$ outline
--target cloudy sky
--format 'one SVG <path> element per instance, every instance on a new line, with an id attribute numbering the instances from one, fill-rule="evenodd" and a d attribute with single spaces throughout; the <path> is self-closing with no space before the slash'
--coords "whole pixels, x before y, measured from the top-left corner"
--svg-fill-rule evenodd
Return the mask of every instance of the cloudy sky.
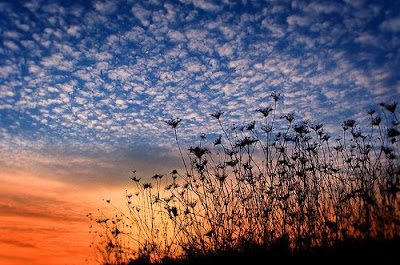
<path id="1" fill-rule="evenodd" d="M 209 114 L 218 110 L 224 110 L 227 123 L 244 123 L 257 118 L 256 109 L 270 105 L 270 94 L 275 91 L 282 95 L 279 105 L 279 113 L 295 112 L 297 117 L 325 123 L 332 130 L 344 120 L 349 118 L 362 119 L 366 110 L 383 101 L 391 102 L 400 98 L 400 1 L 335 0 L 331 1 L 231 0 L 213 1 L 209 0 L 89 1 L 10 1 L 1 0 L 0 5 L 0 173 L 2 187 L 13 187 L 21 192 L 4 193 L 0 211 L 2 216 L 21 216 L 25 211 L 38 212 L 21 207 L 21 202 L 37 200 L 39 205 L 58 205 L 57 191 L 67 189 L 73 191 L 81 187 L 106 193 L 105 187 L 124 185 L 131 169 L 138 168 L 145 173 L 163 173 L 164 168 L 177 166 L 178 160 L 175 154 L 173 133 L 163 121 L 173 117 L 182 117 L 180 137 L 187 145 L 202 132 L 219 133 Z M 36 192 L 47 188 L 46 198 Z M 25 199 L 18 195 L 23 191 Z"/>

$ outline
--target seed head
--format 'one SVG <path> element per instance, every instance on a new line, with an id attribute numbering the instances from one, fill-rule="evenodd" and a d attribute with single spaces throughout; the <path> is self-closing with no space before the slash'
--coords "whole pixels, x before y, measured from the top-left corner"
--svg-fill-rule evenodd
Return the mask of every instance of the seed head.
<path id="1" fill-rule="evenodd" d="M 275 110 L 274 109 L 270 107 L 264 107 L 266 108 L 262 108 L 255 110 L 263 114 L 265 118 L 266 117 L 267 117 L 271 111 Z"/>
<path id="2" fill-rule="evenodd" d="M 397 106 L 397 102 L 393 102 L 392 104 L 382 103 L 380 103 L 380 105 L 390 112 L 393 113 L 395 112 Z"/>
<path id="3" fill-rule="evenodd" d="M 220 118 L 224 113 L 225 112 L 218 110 L 220 111 L 217 111 L 213 113 L 212 113 L 209 115 L 219 120 Z"/>
<path id="4" fill-rule="evenodd" d="M 270 94 L 272 95 L 271 96 L 274 100 L 276 102 L 279 100 L 280 96 L 281 95 L 275 92 L 274 92 Z"/>
<path id="5" fill-rule="evenodd" d="M 172 118 L 166 121 L 165 122 L 170 126 L 173 128 L 175 128 L 179 125 L 178 124 L 183 120 L 179 118 Z"/>

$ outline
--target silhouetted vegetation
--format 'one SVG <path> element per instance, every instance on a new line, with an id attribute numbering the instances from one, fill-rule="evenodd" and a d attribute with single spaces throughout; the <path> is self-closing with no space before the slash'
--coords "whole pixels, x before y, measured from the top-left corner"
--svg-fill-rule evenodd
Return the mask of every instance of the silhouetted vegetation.
<path id="1" fill-rule="evenodd" d="M 388 258 L 398 245 L 399 229 L 399 190 L 400 186 L 399 147 L 399 121 L 396 110 L 397 103 L 389 104 L 381 103 L 379 109 L 367 111 L 369 125 L 364 128 L 355 120 L 347 120 L 342 123 L 342 132 L 334 138 L 326 133 L 323 124 L 314 124 L 310 121 L 297 121 L 293 113 L 278 115 L 277 109 L 280 95 L 273 92 L 271 106 L 258 109 L 260 120 L 239 126 L 224 123 L 224 112 L 220 111 L 210 114 L 212 119 L 220 126 L 221 134 L 215 137 L 201 135 L 198 143 L 188 148 L 188 152 L 184 153 L 178 136 L 180 119 L 171 119 L 167 121 L 174 133 L 178 150 L 182 160 L 183 172 L 173 171 L 168 175 L 154 175 L 151 182 L 144 181 L 133 172 L 132 180 L 136 188 L 126 193 L 127 209 L 113 218 L 92 218 L 104 229 L 101 249 L 105 264 L 170 263 L 215 263 L 219 260 L 245 261 L 258 259 L 262 257 L 296 259 L 312 255 L 315 259 L 339 254 L 368 252 L 367 257 L 379 253 Z"/>

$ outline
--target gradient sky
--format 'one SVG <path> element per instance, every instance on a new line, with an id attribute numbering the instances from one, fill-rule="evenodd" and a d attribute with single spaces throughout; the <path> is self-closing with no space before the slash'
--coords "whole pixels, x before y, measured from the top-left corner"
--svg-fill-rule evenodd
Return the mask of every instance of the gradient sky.
<path id="1" fill-rule="evenodd" d="M 76 253 L 77 264 L 84 264 L 81 243 L 68 253 L 63 243 L 81 235 L 86 225 L 84 216 L 100 199 L 124 190 L 131 169 L 138 168 L 142 174 L 166 173 L 178 164 L 172 131 L 163 121 L 173 117 L 183 118 L 180 128 L 181 140 L 187 145 L 201 133 L 220 133 L 209 114 L 220 109 L 225 111 L 227 122 L 246 123 L 258 117 L 254 110 L 270 105 L 270 93 L 276 91 L 282 94 L 279 109 L 280 113 L 295 112 L 297 117 L 327 124 L 327 130 L 335 131 L 345 119 L 363 117 L 366 110 L 383 101 L 390 103 L 400 98 L 400 1 L 335 0 L 331 1 L 260 1 L 211 0 L 87 1 L 8 1 L 0 0 L 0 235 L 0 264 L 25 264 L 31 250 L 44 249 L 47 243 L 60 248 L 49 253 L 60 252 L 58 260 L 48 264 L 63 264 L 62 259 Z"/>

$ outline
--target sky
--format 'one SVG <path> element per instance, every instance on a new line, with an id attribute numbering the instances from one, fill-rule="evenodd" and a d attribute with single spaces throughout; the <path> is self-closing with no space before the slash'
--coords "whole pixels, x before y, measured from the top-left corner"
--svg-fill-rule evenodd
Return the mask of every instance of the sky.
<path id="1" fill-rule="evenodd" d="M 170 118 L 183 118 L 178 131 L 182 144 L 189 146 L 201 133 L 219 134 L 218 126 L 208 114 L 223 110 L 225 123 L 243 124 L 260 117 L 254 110 L 271 105 L 270 93 L 280 92 L 279 113 L 295 112 L 296 117 L 326 124 L 328 130 L 334 132 L 346 118 L 363 119 L 366 111 L 382 102 L 392 102 L 400 99 L 400 1 L 335 0 L 331 1 L 239 0 L 182 0 L 170 1 L 152 0 L 32 1 L 0 1 L 0 233 L 0 264 L 26 264 L 46 260 L 56 252 L 59 257 L 48 264 L 64 264 L 62 259 L 76 253 L 77 264 L 84 264 L 83 240 L 67 254 L 65 244 L 72 238 L 81 236 L 86 224 L 84 216 L 101 198 L 116 196 L 128 183 L 130 170 L 137 169 L 145 176 L 168 171 L 180 165 L 175 146 L 173 132 L 164 121 Z M 56 237 L 58 249 L 48 253 L 48 258 L 32 257 L 33 250 L 44 250 L 45 238 L 37 235 L 48 235 L 50 242 Z"/>

